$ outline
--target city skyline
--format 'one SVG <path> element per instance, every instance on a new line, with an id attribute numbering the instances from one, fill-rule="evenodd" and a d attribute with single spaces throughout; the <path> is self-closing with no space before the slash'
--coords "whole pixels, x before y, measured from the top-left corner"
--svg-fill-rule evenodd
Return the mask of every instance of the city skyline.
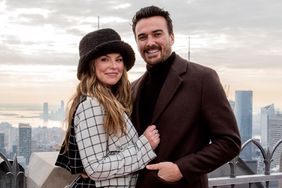
<path id="1" fill-rule="evenodd" d="M 1 22 L 0 39 L 1 58 L 0 67 L 0 104 L 41 104 L 45 102 L 54 104 L 63 99 L 66 103 L 71 96 L 77 83 L 76 74 L 76 68 L 78 60 L 78 43 L 82 36 L 98 27 L 98 15 L 100 28 L 111 27 L 115 29 L 120 33 L 123 40 L 131 44 L 136 53 L 137 60 L 135 66 L 128 74 L 131 81 L 135 79 L 145 71 L 145 65 L 138 52 L 130 25 L 130 21 L 135 12 L 142 7 L 153 4 L 162 7 L 170 12 L 174 24 L 175 42 L 173 49 L 184 58 L 188 58 L 188 39 L 190 37 L 191 61 L 214 68 L 218 73 L 223 86 L 229 86 L 228 97 L 234 101 L 235 90 L 253 90 L 253 103 L 255 110 L 273 103 L 277 109 L 282 109 L 282 91 L 281 87 L 282 79 L 282 66 L 281 62 L 282 56 L 282 16 L 280 12 L 282 8 L 282 2 L 275 0 L 266 1 L 258 0 L 243 1 L 219 0 L 216 4 L 208 0 L 166 1 L 131 1 L 127 0 L 121 1 L 83 1 L 69 3 L 69 1 L 63 0 L 59 2 L 53 1 L 44 2 L 29 0 L 24 3 L 18 0 L 8 1 L 2 0 L 0 4 L 0 18 Z"/>

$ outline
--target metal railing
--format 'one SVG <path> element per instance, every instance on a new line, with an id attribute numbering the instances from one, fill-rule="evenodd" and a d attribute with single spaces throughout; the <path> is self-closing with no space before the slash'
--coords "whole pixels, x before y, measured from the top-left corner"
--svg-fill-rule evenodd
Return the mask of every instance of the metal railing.
<path id="1" fill-rule="evenodd" d="M 25 174 L 24 170 L 19 164 L 17 161 L 17 158 L 15 154 L 13 161 L 9 161 L 1 152 L 0 154 L 0 159 L 2 159 L 3 160 L 0 165 L 0 188 L 25 188 L 26 186 Z"/>
<path id="2" fill-rule="evenodd" d="M 248 184 L 248 187 L 250 188 L 254 186 L 254 184 L 261 183 L 260 186 L 261 185 L 266 188 L 270 188 L 270 182 L 275 181 L 281 184 L 282 182 L 282 172 L 275 173 L 271 173 L 270 169 L 271 165 L 271 163 L 273 160 L 273 156 L 278 147 L 282 144 L 282 139 L 279 140 L 274 146 L 272 150 L 268 147 L 269 148 L 264 149 L 261 144 L 254 139 L 250 139 L 247 141 L 242 145 L 241 152 L 246 148 L 246 146 L 252 143 L 253 144 L 258 148 L 262 155 L 264 164 L 264 174 L 244 175 L 236 176 L 236 168 L 238 163 L 239 157 L 239 156 L 236 157 L 228 163 L 230 167 L 230 175 L 229 177 L 225 177 L 209 178 L 209 187 L 218 188 L 216 187 L 225 186 L 229 186 L 232 188 L 238 187 L 243 184 Z M 279 186 L 282 187 L 282 185 Z"/>
<path id="3" fill-rule="evenodd" d="M 236 175 L 236 170 L 238 166 L 239 161 L 243 161 L 238 156 L 229 162 L 229 177 L 223 177 L 209 178 L 209 187 L 216 188 L 221 187 L 225 187 L 238 188 L 244 185 L 250 188 L 255 187 L 262 187 L 269 188 L 271 187 L 270 182 L 282 182 L 282 172 L 271 173 L 270 166 L 273 160 L 273 156 L 277 149 L 282 143 L 282 139 L 278 141 L 275 145 L 272 150 L 269 148 L 264 149 L 259 142 L 258 143 L 255 139 L 251 139 L 247 141 L 242 145 L 241 151 L 245 149 L 248 144 L 254 144 L 258 148 L 261 153 L 263 158 L 264 168 L 264 174 L 242 175 Z M 19 165 L 17 161 L 17 157 L 15 156 L 13 161 L 9 161 L 1 152 L 0 154 L 0 160 L 2 157 L 3 161 L 0 165 L 0 188 L 26 188 L 26 179 L 24 169 Z M 279 187 L 282 188 L 282 185 Z"/>

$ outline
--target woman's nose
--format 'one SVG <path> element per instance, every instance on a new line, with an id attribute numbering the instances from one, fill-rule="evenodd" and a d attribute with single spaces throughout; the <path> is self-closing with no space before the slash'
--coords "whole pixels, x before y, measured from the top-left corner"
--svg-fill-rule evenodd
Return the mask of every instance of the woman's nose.
<path id="1" fill-rule="evenodd" d="M 111 66 L 112 68 L 116 68 L 117 67 L 117 63 L 119 63 L 115 60 L 111 60 Z"/>

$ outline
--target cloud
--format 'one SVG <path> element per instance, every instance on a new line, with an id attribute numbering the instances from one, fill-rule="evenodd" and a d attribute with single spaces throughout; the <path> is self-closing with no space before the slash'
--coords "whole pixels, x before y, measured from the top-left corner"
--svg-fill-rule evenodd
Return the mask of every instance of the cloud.
<path id="1" fill-rule="evenodd" d="M 281 57 L 282 41 L 281 37 L 282 33 L 281 14 L 282 2 L 278 0 L 265 1 L 261 0 L 239 0 L 235 1 L 229 0 L 220 0 L 216 2 L 205 0 L 179 0 L 171 1 L 157 0 L 152 2 L 169 11 L 173 19 L 175 33 L 177 37 L 174 49 L 182 55 L 187 56 L 188 36 L 190 36 L 191 48 L 191 56 L 197 61 L 212 65 L 239 68 L 257 68 L 256 64 L 260 64 L 262 68 L 278 67 Z M 4 1 L 3 10 L 1 16 L 3 27 L 0 32 L 0 46 L 2 63 L 16 63 L 26 62 L 42 64 L 68 64 L 77 60 L 77 45 L 82 36 L 89 32 L 98 28 L 98 20 L 100 28 L 113 27 L 120 33 L 124 40 L 129 42 L 137 50 L 130 27 L 131 19 L 136 11 L 145 6 L 151 5 L 152 1 L 131 1 L 127 0 L 119 1 L 115 0 L 107 1 L 90 0 L 72 1 L 63 0 L 59 1 L 52 0 L 46 1 L 28 0 L 23 3 L 17 0 Z"/>
<path id="2" fill-rule="evenodd" d="M 173 20 L 175 36 L 175 42 L 173 49 L 184 58 L 188 58 L 188 40 L 190 36 L 190 49 L 192 61 L 211 67 L 217 70 L 223 83 L 231 83 L 233 88 L 253 89 L 257 97 L 261 91 L 268 91 L 276 96 L 263 93 L 269 98 L 261 103 L 268 103 L 272 96 L 277 104 L 282 93 L 276 85 L 282 82 L 280 74 L 282 70 L 281 62 L 282 56 L 282 13 L 282 0 L 219 0 L 215 1 L 205 0 L 175 0 L 171 1 L 163 0 L 144 0 L 140 1 L 118 0 L 101 1 L 97 0 L 81 0 L 77 1 L 59 0 L 40 1 L 36 0 L 1 0 L 0 5 L 0 74 L 1 86 L 6 89 L 1 91 L 1 101 L 19 101 L 26 97 L 30 97 L 30 101 L 34 101 L 34 93 L 42 100 L 46 100 L 50 93 L 43 90 L 43 86 L 57 95 L 55 100 L 71 93 L 71 86 L 76 80 L 75 73 L 78 60 L 78 43 L 85 34 L 98 28 L 112 27 L 119 32 L 123 40 L 131 44 L 136 53 L 137 59 L 135 66 L 130 70 L 129 78 L 134 81 L 145 69 L 145 65 L 138 52 L 131 28 L 131 20 L 136 11 L 145 6 L 156 5 L 169 11 Z M 18 97 L 18 92 L 14 92 L 16 86 L 21 89 L 22 96 Z M 7 67 L 14 68 L 7 71 Z M 66 66 L 70 68 L 61 69 Z M 22 73 L 15 70 L 22 70 Z"/>
<path id="3" fill-rule="evenodd" d="M 100 27 L 114 27 L 127 40 L 132 40 L 132 35 L 130 25 L 132 17 L 136 11 L 145 6 L 151 5 L 153 1 L 137 1 L 133 2 L 128 0 L 118 1 L 91 1 L 87 0 L 79 1 L 68 1 L 64 0 L 60 1 L 45 1 L 29 0 L 24 3 L 18 0 L 4 1 L 6 7 L 0 17 L 6 17 L 4 27 L 4 33 L 1 29 L 0 37 L 2 42 L 0 47 L 5 53 L 1 55 L 1 59 L 8 59 L 10 64 L 12 60 L 11 54 L 16 54 L 15 56 L 23 59 L 36 60 L 36 57 L 29 57 L 35 55 L 39 58 L 50 57 L 51 53 L 59 59 L 66 56 L 74 57 L 72 54 L 77 53 L 77 45 L 81 37 L 88 32 L 98 28 L 98 17 L 99 15 Z M 153 3 L 169 11 L 173 19 L 176 34 L 191 36 L 191 46 L 193 51 L 198 52 L 207 56 L 211 55 L 226 56 L 233 58 L 241 51 L 247 51 L 251 53 L 245 54 L 247 59 L 253 59 L 246 56 L 268 56 L 280 58 L 282 23 L 281 25 L 282 15 L 279 13 L 282 8 L 282 3 L 278 0 L 265 1 L 261 0 L 252 0 L 248 1 L 242 0 L 235 1 L 227 0 L 220 0 L 216 3 L 206 0 L 195 0 L 185 1 L 181 0 L 169 1 L 162 1 L 160 0 Z M 231 66 L 235 63 L 227 62 L 226 66 Z M 61 64 L 68 63 L 61 59 Z M 47 63 L 44 60 L 36 63 Z M 188 43 L 182 43 L 183 48 Z"/>

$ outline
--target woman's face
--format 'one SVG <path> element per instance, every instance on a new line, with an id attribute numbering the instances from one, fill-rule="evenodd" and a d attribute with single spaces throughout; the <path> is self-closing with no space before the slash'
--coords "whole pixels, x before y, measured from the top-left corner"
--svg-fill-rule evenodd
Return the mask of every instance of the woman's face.
<path id="1" fill-rule="evenodd" d="M 124 65 L 122 56 L 118 53 L 111 53 L 99 57 L 94 60 L 95 70 L 96 75 L 98 79 L 98 80 L 107 85 L 112 86 L 116 84 L 121 78 L 124 70 Z"/>

